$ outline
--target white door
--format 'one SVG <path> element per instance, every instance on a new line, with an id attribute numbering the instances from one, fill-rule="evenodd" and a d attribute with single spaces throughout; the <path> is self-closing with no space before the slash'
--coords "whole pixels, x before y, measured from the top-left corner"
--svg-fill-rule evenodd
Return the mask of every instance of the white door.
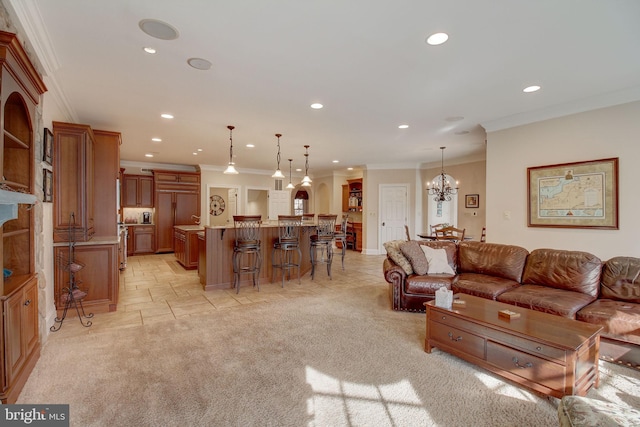
<path id="1" fill-rule="evenodd" d="M 382 184 L 380 187 L 380 232 L 379 249 L 382 250 L 382 243 L 393 240 L 406 240 L 405 226 L 408 222 L 408 184 Z"/>
<path id="2" fill-rule="evenodd" d="M 287 190 L 269 190 L 269 210 L 269 220 L 277 220 L 279 215 L 291 215 L 290 196 L 290 192 Z"/>

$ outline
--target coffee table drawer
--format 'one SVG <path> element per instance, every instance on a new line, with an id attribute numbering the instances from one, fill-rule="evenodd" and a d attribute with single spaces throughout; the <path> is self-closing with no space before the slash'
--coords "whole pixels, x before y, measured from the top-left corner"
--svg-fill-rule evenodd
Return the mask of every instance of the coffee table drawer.
<path id="1" fill-rule="evenodd" d="M 564 391 L 565 387 L 565 367 L 560 365 L 524 352 L 519 351 L 488 340 L 487 343 L 487 362 L 501 369 L 554 390 Z"/>
<path id="2" fill-rule="evenodd" d="M 485 339 L 476 335 L 469 333 L 442 323 L 430 321 L 429 326 L 430 336 L 427 338 L 440 343 L 444 346 L 454 349 L 458 351 L 481 359 L 485 359 Z M 437 347 L 439 345 L 431 343 Z"/>
<path id="3" fill-rule="evenodd" d="M 558 363 L 565 364 L 566 362 L 566 352 L 562 349 L 542 344 L 533 340 L 519 337 L 512 334 L 503 333 L 495 330 L 487 330 L 487 338 L 492 339 L 506 345 L 514 346 L 519 348 L 534 355 L 555 359 Z"/>

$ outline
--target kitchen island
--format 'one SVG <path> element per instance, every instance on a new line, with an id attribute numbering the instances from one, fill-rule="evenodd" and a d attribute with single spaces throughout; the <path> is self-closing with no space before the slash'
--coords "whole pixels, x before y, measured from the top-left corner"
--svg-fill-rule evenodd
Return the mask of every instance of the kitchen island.
<path id="1" fill-rule="evenodd" d="M 205 290 L 231 288 L 233 281 L 233 274 L 232 259 L 235 236 L 234 225 L 224 226 L 204 227 L 203 231 L 199 232 L 198 241 L 199 255 L 198 270 L 200 282 Z M 278 230 L 277 221 L 270 223 L 263 223 L 260 228 L 260 237 L 262 248 L 262 264 L 259 278 L 261 283 L 270 283 L 272 274 L 271 258 L 273 250 L 273 243 L 278 239 Z M 300 236 L 300 245 L 302 253 L 301 276 L 311 270 L 310 257 L 310 235 L 315 233 L 316 224 L 303 224 Z M 240 275 L 241 287 L 252 286 L 252 280 L 251 275 Z M 297 284 L 297 271 L 291 271 L 292 283 Z M 280 269 L 275 272 L 280 275 Z M 279 276 L 273 280 L 279 281 Z"/>

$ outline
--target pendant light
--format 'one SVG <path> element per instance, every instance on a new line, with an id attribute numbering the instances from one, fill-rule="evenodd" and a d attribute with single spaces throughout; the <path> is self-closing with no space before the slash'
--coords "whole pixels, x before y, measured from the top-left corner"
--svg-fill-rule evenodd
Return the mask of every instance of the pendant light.
<path id="1" fill-rule="evenodd" d="M 232 132 L 235 127 L 230 125 L 226 127 L 229 129 L 230 133 L 230 150 L 229 161 L 228 166 L 223 173 L 226 174 L 238 174 L 238 171 L 235 169 L 233 159 L 233 147 L 232 136 Z"/>
<path id="2" fill-rule="evenodd" d="M 279 134 L 275 134 L 278 140 L 277 145 L 278 149 L 277 154 L 277 167 L 275 172 L 272 176 L 272 178 L 276 178 L 281 179 L 285 178 L 285 177 L 280 169 L 280 162 L 281 158 L 280 151 L 280 142 L 279 140 L 282 135 L 278 133 Z"/>
<path id="3" fill-rule="evenodd" d="M 309 157 L 308 151 L 309 145 L 304 145 L 306 151 L 304 155 L 305 157 L 305 176 L 303 177 L 301 186 L 306 187 L 310 187 L 312 181 L 308 175 L 308 169 L 309 165 L 308 160 L 308 155 Z"/>
<path id="4" fill-rule="evenodd" d="M 292 183 L 292 159 L 288 159 L 289 163 L 289 167 L 290 171 L 289 176 L 289 182 L 287 186 L 286 185 L 286 189 L 294 189 L 295 187 Z"/>

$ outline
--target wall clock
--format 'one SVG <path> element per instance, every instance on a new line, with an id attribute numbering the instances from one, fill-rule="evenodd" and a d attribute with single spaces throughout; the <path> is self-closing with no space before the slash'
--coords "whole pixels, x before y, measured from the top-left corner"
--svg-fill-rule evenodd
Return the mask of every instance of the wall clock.
<path id="1" fill-rule="evenodd" d="M 223 198 L 218 195 L 214 195 L 210 197 L 210 214 L 217 216 L 221 215 L 224 212 L 225 208 L 225 202 Z"/>

